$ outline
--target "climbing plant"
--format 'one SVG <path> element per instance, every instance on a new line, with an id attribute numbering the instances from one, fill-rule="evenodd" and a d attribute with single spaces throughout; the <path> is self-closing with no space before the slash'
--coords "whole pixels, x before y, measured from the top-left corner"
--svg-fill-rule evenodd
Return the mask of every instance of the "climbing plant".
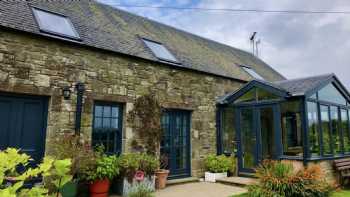
<path id="1" fill-rule="evenodd" d="M 146 152 L 153 155 L 159 156 L 160 144 L 162 136 L 161 119 L 162 108 L 159 103 L 154 94 L 147 94 L 149 95 L 144 95 L 136 99 L 133 110 L 130 111 L 128 119 L 132 126 L 134 130 L 138 135 L 144 143 L 143 142 L 143 146 Z M 133 146 L 136 146 L 137 143 L 135 139 L 133 142 Z"/>

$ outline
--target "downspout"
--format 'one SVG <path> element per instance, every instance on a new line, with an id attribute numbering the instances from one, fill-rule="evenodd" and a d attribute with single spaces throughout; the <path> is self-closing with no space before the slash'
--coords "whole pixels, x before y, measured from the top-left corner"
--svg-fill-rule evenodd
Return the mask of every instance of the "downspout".
<path id="1" fill-rule="evenodd" d="M 83 98 L 85 90 L 85 85 L 83 83 L 79 82 L 76 84 L 77 96 L 76 110 L 75 119 L 75 134 L 78 135 L 80 134 L 81 128 L 81 120 L 82 112 L 83 102 Z"/>

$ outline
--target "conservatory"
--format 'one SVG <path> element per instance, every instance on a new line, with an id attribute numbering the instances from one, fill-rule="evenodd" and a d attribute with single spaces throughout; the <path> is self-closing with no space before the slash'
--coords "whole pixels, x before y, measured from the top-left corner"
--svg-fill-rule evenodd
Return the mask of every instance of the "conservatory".
<path id="1" fill-rule="evenodd" d="M 328 160 L 350 156 L 350 95 L 346 89 L 340 82 L 334 74 L 313 77 L 275 82 L 269 82 L 258 80 L 253 80 L 237 91 L 226 95 L 218 100 L 218 130 L 217 135 L 218 143 L 218 153 L 235 154 L 238 160 L 238 174 L 242 175 L 254 172 L 254 168 L 264 159 L 281 159 L 302 161 L 306 165 L 309 161 Z"/>

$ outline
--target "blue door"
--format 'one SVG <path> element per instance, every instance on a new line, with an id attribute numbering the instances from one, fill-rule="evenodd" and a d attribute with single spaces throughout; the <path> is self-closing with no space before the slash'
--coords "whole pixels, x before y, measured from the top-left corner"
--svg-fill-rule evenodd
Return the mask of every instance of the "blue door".
<path id="1" fill-rule="evenodd" d="M 163 113 L 162 119 L 163 137 L 161 144 L 161 162 L 166 166 L 161 166 L 170 170 L 169 179 L 188 177 L 191 176 L 190 163 L 190 119 L 191 115 L 189 111 L 177 110 L 168 110 Z"/>
<path id="2" fill-rule="evenodd" d="M 236 124 L 238 144 L 238 169 L 239 175 L 245 175 L 245 173 L 255 173 L 254 167 L 255 169 L 263 160 L 268 159 L 276 159 L 280 148 L 280 116 L 278 112 L 279 109 L 277 105 L 254 105 L 252 106 L 238 107 L 236 111 Z"/>
<path id="3" fill-rule="evenodd" d="M 8 147 L 13 147 L 21 149 L 21 152 L 25 153 L 31 156 L 36 162 L 40 162 L 44 155 L 44 151 L 46 128 L 47 106 L 47 99 L 39 97 L 19 96 L 13 96 L 2 94 L 0 94 L 0 150 L 4 150 Z"/>

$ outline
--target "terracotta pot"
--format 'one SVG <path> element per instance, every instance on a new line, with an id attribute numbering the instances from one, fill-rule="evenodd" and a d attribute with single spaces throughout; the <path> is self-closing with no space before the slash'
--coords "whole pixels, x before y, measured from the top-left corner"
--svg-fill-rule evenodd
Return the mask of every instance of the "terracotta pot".
<path id="1" fill-rule="evenodd" d="M 107 179 L 103 179 L 105 180 L 97 180 L 93 182 L 93 183 L 89 185 L 90 197 L 108 197 L 109 190 L 110 186 L 110 181 Z"/>
<path id="2" fill-rule="evenodd" d="M 164 189 L 166 187 L 167 179 L 169 174 L 169 170 L 159 170 L 155 172 L 156 178 L 156 189 Z"/>

